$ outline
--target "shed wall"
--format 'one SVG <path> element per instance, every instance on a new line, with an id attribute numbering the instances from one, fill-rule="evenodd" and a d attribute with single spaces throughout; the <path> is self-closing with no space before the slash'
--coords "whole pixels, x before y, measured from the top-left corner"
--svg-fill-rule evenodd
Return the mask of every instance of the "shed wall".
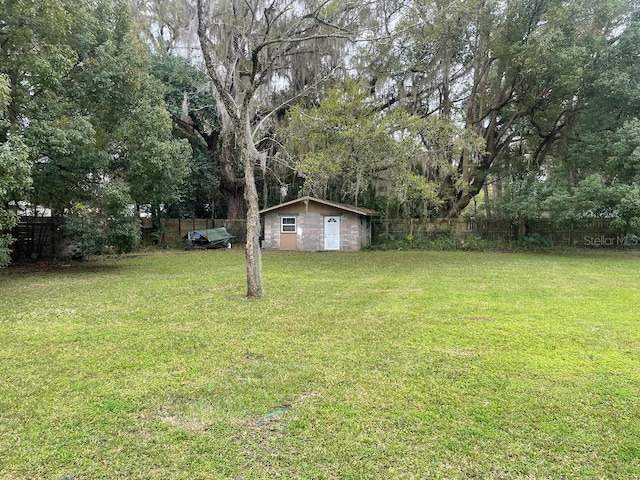
<path id="1" fill-rule="evenodd" d="M 281 216 L 295 216 L 297 229 L 296 236 L 297 250 L 304 251 L 324 251 L 324 216 L 340 216 L 341 220 L 340 237 L 340 251 L 359 251 L 362 245 L 369 245 L 370 233 L 370 222 L 367 217 L 328 206 L 309 202 L 307 206 L 298 204 L 290 205 L 276 211 L 266 213 L 264 217 L 264 248 L 277 250 L 286 249 L 290 245 L 284 245 L 281 241 L 280 222 Z"/>

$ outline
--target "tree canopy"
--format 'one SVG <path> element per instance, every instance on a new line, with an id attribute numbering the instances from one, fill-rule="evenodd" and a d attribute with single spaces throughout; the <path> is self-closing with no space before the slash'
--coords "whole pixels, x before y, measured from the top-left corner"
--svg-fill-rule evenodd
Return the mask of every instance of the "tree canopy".
<path id="1" fill-rule="evenodd" d="M 495 171 L 496 178 L 500 178 L 502 195 L 497 200 L 498 211 L 506 215 L 534 218 L 544 213 L 557 222 L 587 220 L 593 218 L 611 218 L 620 232 L 638 233 L 640 212 L 637 202 L 640 176 L 637 165 L 639 138 L 640 91 L 633 77 L 639 73 L 637 59 L 640 51 L 638 14 L 620 8 L 624 5 L 614 2 L 606 2 L 601 7 L 619 7 L 617 17 L 610 10 L 594 17 L 600 23 L 599 34 L 583 35 L 583 47 L 589 54 L 589 60 L 580 71 L 582 79 L 571 98 L 565 102 L 567 112 L 563 132 L 544 158 L 523 162 L 529 152 L 523 149 L 513 150 L 508 160 Z M 621 19 L 628 18 L 627 25 L 621 26 Z"/>
<path id="2" fill-rule="evenodd" d="M 3 170 L 16 173 L 0 186 L 4 230 L 10 228 L 9 202 L 19 199 L 46 206 L 58 214 L 99 215 L 99 225 L 132 223 L 126 205 L 146 206 L 155 213 L 171 207 L 178 215 L 210 211 L 216 203 L 227 217 L 248 217 L 248 296 L 261 296 L 258 209 L 305 192 L 384 211 L 387 215 L 453 218 L 462 215 L 475 196 L 484 195 L 485 214 L 523 220 L 546 215 L 559 222 L 601 217 L 614 219 L 617 230 L 639 231 L 640 147 L 640 61 L 640 19 L 637 2 L 622 0 L 509 0 L 382 0 L 374 2 L 191 0 L 100 0 L 79 3 L 68 0 L 0 0 L 0 93 L 5 107 L 0 128 Z"/>
<path id="3" fill-rule="evenodd" d="M 401 215 L 455 217 L 461 215 L 472 198 L 491 187 L 494 200 L 485 203 L 496 212 L 513 218 L 559 211 L 564 200 L 572 197 L 577 209 L 562 218 L 589 217 L 595 211 L 579 206 L 572 190 L 582 181 L 584 193 L 596 185 L 594 175 L 599 175 L 602 188 L 611 188 L 609 202 L 623 209 L 622 198 L 632 198 L 637 179 L 633 180 L 634 123 L 638 116 L 637 87 L 632 79 L 638 72 L 637 4 L 615 0 L 603 2 L 544 0 L 520 0 L 509 2 L 438 0 L 424 2 L 376 2 L 376 19 L 362 35 L 375 41 L 363 42 L 355 54 L 354 70 L 368 90 L 356 105 L 350 100 L 342 105 L 338 118 L 326 109 L 333 100 L 330 94 L 317 104 L 295 110 L 291 125 L 303 135 L 306 127 L 300 119 L 305 118 L 311 129 L 311 143 L 300 151 L 299 136 L 287 130 L 281 141 L 299 156 L 294 163 L 299 166 L 308 191 L 321 182 L 324 191 L 354 201 L 353 181 L 345 182 L 345 171 L 355 172 L 357 186 L 367 177 L 360 174 L 374 169 L 378 151 L 359 150 L 358 145 L 377 145 L 384 122 L 402 113 L 421 125 L 420 150 L 414 153 L 413 167 L 394 180 L 397 193 L 410 176 L 420 175 L 425 185 L 421 203 L 411 196 L 402 197 Z M 364 121 L 356 121 L 358 142 L 353 142 L 345 164 L 339 163 L 346 157 L 334 137 L 340 124 L 345 128 L 368 108 L 369 128 Z M 365 188 L 357 187 L 358 192 L 374 189 L 369 202 L 379 201 L 388 192 L 371 176 Z M 320 116 L 326 129 L 324 147 L 313 139 Z M 399 126 L 387 135 L 398 144 L 405 141 L 406 126 Z M 610 207 L 598 215 L 616 215 Z M 570 178 L 570 184 L 563 186 L 562 178 Z"/>
<path id="4" fill-rule="evenodd" d="M 112 225 L 126 223 L 139 239 L 137 220 L 128 213 L 128 205 L 149 205 L 152 209 L 165 202 L 175 201 L 187 170 L 188 144 L 172 139 L 170 118 L 163 101 L 163 86 L 150 75 L 150 59 L 147 49 L 132 30 L 126 4 L 116 0 L 104 0 L 80 3 L 66 0 L 16 0 L 2 2 L 3 19 L 0 25 L 0 70 L 7 80 L 8 93 L 7 122 L 2 131 L 2 139 L 14 137 L 23 139 L 31 167 L 32 186 L 27 196 L 17 194 L 10 200 L 22 200 L 51 209 L 57 215 L 80 215 L 100 225 L 99 231 L 108 231 Z M 117 250 L 132 248 L 136 243 L 136 237 L 122 244 L 112 246 Z"/>

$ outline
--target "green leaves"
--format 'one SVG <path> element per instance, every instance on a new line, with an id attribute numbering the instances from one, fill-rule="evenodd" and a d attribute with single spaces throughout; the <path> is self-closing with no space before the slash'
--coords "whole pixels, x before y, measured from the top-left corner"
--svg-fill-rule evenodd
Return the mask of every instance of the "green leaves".
<path id="1" fill-rule="evenodd" d="M 30 184 L 30 174 L 31 166 L 28 157 L 28 150 L 26 146 L 19 137 L 12 137 L 7 141 L 0 144 L 0 204 L 14 199 L 27 189 Z M 4 225 L 0 225 L 0 230 L 3 230 Z"/>
<path id="2" fill-rule="evenodd" d="M 110 182 L 125 182 L 116 189 L 125 188 L 127 195 L 106 196 L 121 203 L 118 210 L 131 215 L 127 206 L 133 202 L 158 204 L 177 199 L 178 190 L 186 174 L 190 150 L 186 144 L 172 139 L 171 120 L 164 104 L 162 87 L 151 75 L 149 53 L 132 32 L 126 4 L 119 0 L 99 0 L 79 3 L 71 0 L 16 0 L 2 2 L 3 21 L 0 26 L 0 71 L 7 79 L 0 84 L 0 99 L 7 108 L 6 121 L 0 127 L 3 160 L 8 158 L 9 152 L 21 151 L 20 162 L 14 158 L 11 168 L 24 170 L 23 163 L 33 165 L 33 185 L 29 196 L 20 198 L 52 209 L 57 213 L 68 211 L 80 202 L 104 215 L 103 222 L 119 222 L 101 202 L 101 196 L 108 194 Z M 0 189 L 0 194 L 18 189 L 10 185 Z M 17 148 L 20 138 L 25 149 Z"/>
<path id="3" fill-rule="evenodd" d="M 443 198 L 439 186 L 443 179 L 441 175 L 446 171 L 446 178 L 454 178 L 462 189 L 464 181 L 451 163 L 451 159 L 462 156 L 476 157 L 484 151 L 484 141 L 471 130 L 459 126 L 452 121 L 433 116 L 425 118 L 409 114 L 402 108 L 386 110 L 369 97 L 369 92 L 363 85 L 352 81 L 347 81 L 329 91 L 325 99 L 316 107 L 307 109 L 293 108 L 286 134 L 287 146 L 296 156 L 295 169 L 305 179 L 304 192 L 321 196 L 327 195 L 356 203 L 371 202 L 373 196 L 416 206 L 415 214 L 422 215 L 430 208 L 439 205 Z"/>
<path id="4" fill-rule="evenodd" d="M 615 176 L 617 180 L 622 182 L 640 184 L 640 119 L 636 118 L 631 118 L 622 125 L 616 132 L 610 150 L 611 153 L 607 161 L 606 165 Z"/>
<path id="5" fill-rule="evenodd" d="M 514 130 L 516 141 L 501 165 L 494 166 L 494 173 L 506 186 L 499 202 L 503 214 L 510 215 L 517 211 L 524 218 L 534 218 L 543 214 L 560 223 L 595 217 L 615 218 L 617 227 L 622 232 L 634 232 L 635 219 L 633 193 L 640 182 L 640 126 L 636 117 L 640 103 L 640 90 L 632 79 L 638 76 L 639 26 L 633 19 L 638 6 L 616 0 L 593 2 L 579 0 L 560 2 L 550 0 L 542 3 L 539 16 L 532 16 L 531 31 L 517 48 L 510 61 L 515 68 L 507 70 L 518 95 L 506 111 L 521 117 Z M 520 188 L 524 177 L 527 183 L 525 189 Z"/>
<path id="6" fill-rule="evenodd" d="M 376 190 L 386 193 L 388 188 L 396 188 L 405 196 L 416 187 L 423 187 L 411 174 L 411 160 L 419 150 L 417 138 L 419 126 L 415 118 L 411 118 L 401 111 L 381 113 L 375 104 L 367 98 L 367 92 L 363 86 L 353 81 L 348 81 L 328 91 L 327 98 L 316 107 L 308 109 L 296 108 L 292 110 L 286 135 L 289 148 L 296 153 L 295 169 L 305 178 L 304 190 L 309 194 L 321 196 L 327 195 L 356 203 L 361 203 L 367 191 Z"/>
<path id="7" fill-rule="evenodd" d="M 20 135 L 6 129 L 5 112 L 9 101 L 10 91 L 7 78 L 0 73 L 0 268 L 9 263 L 9 247 L 12 242 L 12 238 L 4 233 L 11 230 L 16 223 L 17 219 L 14 213 L 7 208 L 8 202 L 16 200 L 27 190 L 31 183 L 30 173 L 31 167 L 28 156 L 29 152 Z"/>
<path id="8" fill-rule="evenodd" d="M 99 254 L 108 253 L 122 254 L 130 252 L 138 246 L 141 236 L 140 226 L 137 218 L 132 215 L 128 207 L 133 202 L 127 184 L 119 180 L 101 183 L 95 192 L 95 196 L 90 199 L 90 206 L 78 205 L 72 210 L 66 221 L 65 228 L 67 239 L 74 243 L 77 248 L 76 255 L 82 257 Z"/>
<path id="9" fill-rule="evenodd" d="M 114 166 L 121 171 L 131 187 L 132 196 L 137 204 L 145 204 L 158 205 L 163 202 L 177 202 L 181 184 L 188 172 L 188 161 L 191 156 L 191 149 L 186 141 L 171 140 L 171 120 L 163 104 L 141 103 L 131 113 L 131 118 L 124 119 L 115 134 L 122 141 Z"/>

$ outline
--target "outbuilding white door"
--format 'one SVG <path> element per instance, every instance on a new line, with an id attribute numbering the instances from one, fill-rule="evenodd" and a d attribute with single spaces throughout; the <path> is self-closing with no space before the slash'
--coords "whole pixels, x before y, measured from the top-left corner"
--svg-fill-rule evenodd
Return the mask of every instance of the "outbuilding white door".
<path id="1" fill-rule="evenodd" d="M 340 250 L 340 216 L 325 216 L 324 219 L 324 250 Z"/>

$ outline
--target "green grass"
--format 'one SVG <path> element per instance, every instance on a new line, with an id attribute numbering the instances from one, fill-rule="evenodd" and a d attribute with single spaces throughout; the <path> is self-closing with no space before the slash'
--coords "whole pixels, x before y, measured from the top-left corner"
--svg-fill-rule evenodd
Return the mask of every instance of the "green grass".
<path id="1" fill-rule="evenodd" d="M 264 253 L 265 299 L 245 301 L 244 252 L 234 250 L 153 254 L 44 269 L 11 268 L 0 274 L 0 479 L 230 479 L 313 478 L 366 479 L 395 478 L 527 478 L 640 478 L 640 255 L 632 253 L 505 254 L 457 252 L 366 252 L 354 254 Z"/>

